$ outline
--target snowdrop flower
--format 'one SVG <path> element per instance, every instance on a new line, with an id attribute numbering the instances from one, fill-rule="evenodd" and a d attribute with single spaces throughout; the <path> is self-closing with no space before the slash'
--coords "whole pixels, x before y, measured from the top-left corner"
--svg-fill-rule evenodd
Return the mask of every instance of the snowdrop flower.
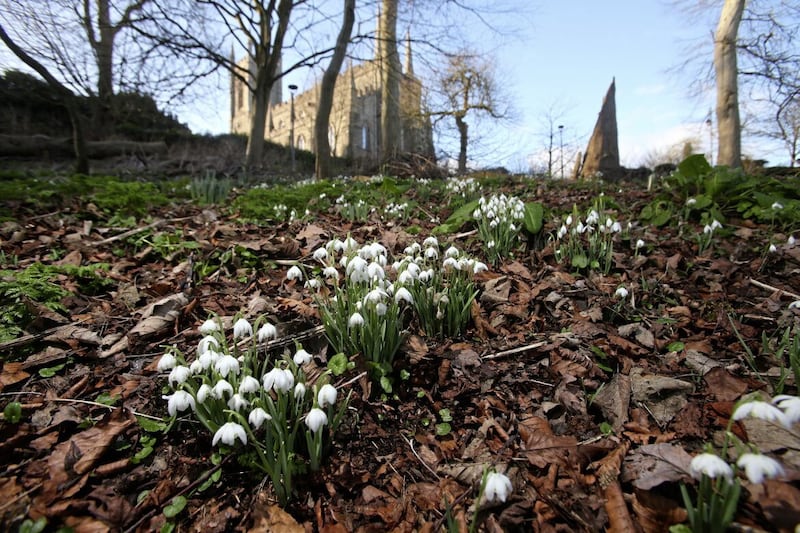
<path id="1" fill-rule="evenodd" d="M 400 287 L 396 292 L 394 296 L 395 302 L 399 303 L 401 301 L 405 301 L 409 304 L 413 304 L 413 298 L 410 292 L 404 287 Z"/>
<path id="2" fill-rule="evenodd" d="M 234 392 L 231 384 L 225 380 L 221 379 L 212 387 L 211 392 L 211 396 L 216 399 L 224 399 L 225 392 L 230 396 L 232 396 Z"/>
<path id="3" fill-rule="evenodd" d="M 714 219 L 711 224 L 711 227 L 712 231 L 723 227 L 721 223 L 715 219 Z"/>
<path id="4" fill-rule="evenodd" d="M 695 479 L 701 479 L 704 474 L 712 479 L 722 476 L 729 480 L 733 478 L 733 471 L 729 464 L 715 454 L 709 453 L 703 453 L 694 457 L 690 464 L 690 472 Z"/>
<path id="5" fill-rule="evenodd" d="M 300 366 L 306 364 L 312 360 L 312 355 L 304 349 L 300 348 L 293 356 L 293 361 L 296 365 Z"/>
<path id="6" fill-rule="evenodd" d="M 784 205 L 776 201 L 771 206 L 772 209 L 775 210 L 779 210 L 783 209 Z"/>
<path id="7" fill-rule="evenodd" d="M 190 368 L 186 366 L 175 366 L 171 371 L 168 378 L 168 382 L 172 385 L 176 385 L 181 384 L 187 381 L 191 374 Z"/>
<path id="8" fill-rule="evenodd" d="M 315 290 L 320 288 L 322 284 L 320 280 L 316 279 L 309 279 L 309 280 L 305 282 L 304 287 L 308 289 Z"/>
<path id="9" fill-rule="evenodd" d="M 209 384 L 204 384 L 197 390 L 197 401 L 202 404 L 208 397 L 212 393 L 212 389 Z"/>
<path id="10" fill-rule="evenodd" d="M 273 368 L 273 369 L 263 376 L 263 383 L 265 390 L 273 389 L 277 392 L 287 392 L 293 388 L 294 384 L 294 376 L 290 370 L 286 369 Z"/>
<path id="11" fill-rule="evenodd" d="M 787 244 L 791 247 L 795 245 L 796 244 L 796 240 L 794 236 L 790 235 L 787 240 Z"/>
<path id="12" fill-rule="evenodd" d="M 487 502 L 499 501 L 500 502 L 505 502 L 510 494 L 513 492 L 513 487 L 509 478 L 503 474 L 495 472 L 490 472 L 487 476 L 484 491 L 484 497 Z"/>
<path id="13" fill-rule="evenodd" d="M 240 394 L 237 393 L 232 396 L 227 403 L 227 404 L 230 409 L 238 412 L 249 407 L 249 402 L 243 398 Z"/>
<path id="14" fill-rule="evenodd" d="M 351 250 L 353 250 L 358 247 L 358 243 L 355 239 L 348 235 L 348 237 L 343 241 L 342 246 L 342 251 L 347 252 Z"/>
<path id="15" fill-rule="evenodd" d="M 275 326 L 268 322 L 265 322 L 259 329 L 257 333 L 257 339 L 259 342 L 263 342 L 267 340 L 277 338 L 277 330 Z"/>
<path id="16" fill-rule="evenodd" d="M 573 218 L 572 215 L 568 215 L 565 222 L 566 226 L 571 226 L 573 222 Z"/>
<path id="17" fill-rule="evenodd" d="M 749 417 L 755 418 L 768 421 L 781 423 L 785 428 L 790 426 L 789 420 L 782 410 L 771 404 L 763 401 L 756 400 L 744 403 L 738 406 L 731 417 L 735 421 L 739 421 Z"/>
<path id="18" fill-rule="evenodd" d="M 296 279 L 302 282 L 303 278 L 303 274 L 301 269 L 297 265 L 294 265 L 287 271 L 286 275 L 286 279 L 290 281 Z"/>
<path id="19" fill-rule="evenodd" d="M 686 200 L 686 206 L 688 206 L 690 207 L 695 205 L 697 201 L 695 198 L 694 198 L 691 197 Z"/>
<path id="20" fill-rule="evenodd" d="M 615 297 L 619 299 L 624 299 L 629 295 L 628 290 L 624 287 L 620 287 L 618 288 L 617 288 L 614 294 Z"/>
<path id="21" fill-rule="evenodd" d="M 460 255 L 459 249 L 454 246 L 450 246 L 444 253 L 445 257 L 449 257 L 456 258 Z"/>
<path id="22" fill-rule="evenodd" d="M 439 245 L 437 238 L 433 236 L 430 236 L 423 240 L 422 246 L 427 247 L 438 247 Z"/>
<path id="23" fill-rule="evenodd" d="M 495 241 L 493 240 L 491 240 L 487 242 L 487 248 L 489 248 L 490 249 L 495 247 Z"/>
<path id="24" fill-rule="evenodd" d="M 645 246 L 645 241 L 641 239 L 638 239 L 635 244 L 635 247 L 637 250 Z"/>
<path id="25" fill-rule="evenodd" d="M 790 309 L 800 309 L 800 300 L 796 300 L 796 301 L 791 302 L 788 307 Z"/>
<path id="26" fill-rule="evenodd" d="M 384 279 L 385 275 L 385 271 L 380 264 L 376 262 L 373 262 L 368 265 L 367 270 L 367 274 L 370 279 L 376 279 L 380 280 Z"/>
<path id="27" fill-rule="evenodd" d="M 202 354 L 212 349 L 219 348 L 219 343 L 218 339 L 210 335 L 207 335 L 202 338 L 198 344 L 197 353 Z"/>
<path id="28" fill-rule="evenodd" d="M 261 384 L 255 377 L 251 376 L 245 376 L 242 380 L 239 386 L 238 390 L 239 394 L 254 393 L 260 390 Z"/>
<path id="29" fill-rule="evenodd" d="M 169 396 L 164 396 L 161 398 L 168 400 L 168 413 L 174 417 L 179 411 L 183 411 L 190 407 L 194 410 L 195 408 L 195 399 L 186 391 L 180 390 Z"/>
<path id="30" fill-rule="evenodd" d="M 219 325 L 217 321 L 213 319 L 207 319 L 198 329 L 201 334 L 207 335 L 211 333 L 220 330 Z"/>
<path id="31" fill-rule="evenodd" d="M 387 305 L 381 302 L 380 302 L 375 305 L 375 310 L 377 315 L 379 316 L 383 316 L 387 313 L 388 309 Z"/>
<path id="32" fill-rule="evenodd" d="M 339 272 L 336 268 L 332 266 L 329 266 L 324 268 L 322 272 L 323 276 L 327 279 L 331 279 L 338 280 L 339 276 Z"/>
<path id="33" fill-rule="evenodd" d="M 157 370 L 160 372 L 164 372 L 168 370 L 171 370 L 177 366 L 177 359 L 172 352 L 168 352 L 161 356 L 157 365 Z"/>
<path id="34" fill-rule="evenodd" d="M 484 263 L 479 261 L 476 261 L 473 266 L 473 273 L 476 274 L 483 272 L 488 270 L 488 266 Z"/>
<path id="35" fill-rule="evenodd" d="M 322 262 L 328 257 L 328 253 L 326 249 L 324 248 L 319 248 L 313 252 L 312 257 L 316 260 Z"/>
<path id="36" fill-rule="evenodd" d="M 264 422 L 273 418 L 261 407 L 255 407 L 250 413 L 248 417 L 248 421 L 254 429 L 259 429 Z"/>
<path id="37" fill-rule="evenodd" d="M 755 453 L 744 453 L 737 461 L 737 467 L 744 469 L 746 475 L 751 483 L 759 484 L 763 482 L 765 478 L 770 479 L 775 478 L 784 474 L 783 468 L 779 462 L 767 456 Z"/>
<path id="38" fill-rule="evenodd" d="M 363 325 L 365 321 L 362 315 L 358 312 L 354 312 L 351 316 L 348 321 L 348 328 L 359 327 Z"/>
<path id="39" fill-rule="evenodd" d="M 306 393 L 306 388 L 305 384 L 301 382 L 297 382 L 295 386 L 294 387 L 293 394 L 295 398 L 300 399 L 304 398 Z"/>
<path id="40" fill-rule="evenodd" d="M 451 268 L 457 270 L 459 270 L 460 265 L 458 260 L 452 257 L 446 257 L 443 262 L 442 265 L 444 269 Z"/>
<path id="41" fill-rule="evenodd" d="M 317 397 L 319 407 L 322 408 L 326 407 L 328 405 L 334 405 L 336 401 L 337 397 L 337 391 L 335 387 L 329 384 L 325 384 L 319 389 Z"/>
<path id="42" fill-rule="evenodd" d="M 206 370 L 202 363 L 199 359 L 195 359 L 189 366 L 190 370 L 193 375 L 197 375 L 203 373 L 204 370 Z"/>
<path id="43" fill-rule="evenodd" d="M 773 253 L 777 252 L 777 246 L 776 248 L 775 244 L 770 244 L 768 250 L 769 253 Z"/>
<path id="44" fill-rule="evenodd" d="M 219 375 L 226 379 L 229 374 L 238 375 L 240 371 L 239 361 L 231 355 L 224 355 L 215 362 L 214 369 Z"/>
<path id="45" fill-rule="evenodd" d="M 327 416 L 325 412 L 318 408 L 313 408 L 308 413 L 305 418 L 305 422 L 307 426 L 313 433 L 317 433 L 322 427 L 328 423 Z"/>
<path id="46" fill-rule="evenodd" d="M 704 224 L 703 233 L 706 234 L 710 234 L 713 232 L 713 228 L 710 225 L 706 224 L 705 226 Z"/>
<path id="47" fill-rule="evenodd" d="M 567 232 L 568 232 L 566 224 L 562 224 L 557 234 L 557 237 L 559 240 L 566 236 Z"/>
<path id="48" fill-rule="evenodd" d="M 218 361 L 221 356 L 218 352 L 211 350 L 201 353 L 197 360 L 200 364 L 203 370 L 207 370 Z"/>
<path id="49" fill-rule="evenodd" d="M 800 420 L 800 397 L 796 396 L 780 395 L 773 398 L 773 403 L 779 407 L 784 413 L 789 424 L 792 425 Z"/>
<path id="50" fill-rule="evenodd" d="M 251 337 L 253 334 L 253 330 L 251 325 L 245 318 L 240 318 L 235 322 L 233 329 L 233 338 L 236 339 Z"/>
<path id="51" fill-rule="evenodd" d="M 222 425 L 215 434 L 212 440 L 212 445 L 216 446 L 220 441 L 229 446 L 233 446 L 237 437 L 243 444 L 247 444 L 247 436 L 243 426 L 233 422 L 229 422 Z"/>

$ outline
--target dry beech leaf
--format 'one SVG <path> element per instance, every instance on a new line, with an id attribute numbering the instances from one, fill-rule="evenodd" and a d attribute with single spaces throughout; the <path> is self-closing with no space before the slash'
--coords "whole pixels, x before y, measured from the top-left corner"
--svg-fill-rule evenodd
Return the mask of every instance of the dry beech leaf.
<path id="1" fill-rule="evenodd" d="M 682 447 L 667 443 L 644 445 L 630 452 L 625 458 L 622 475 L 622 482 L 632 482 L 637 489 L 649 490 L 663 483 L 683 481 L 689 479 L 689 465 L 692 458 Z"/>

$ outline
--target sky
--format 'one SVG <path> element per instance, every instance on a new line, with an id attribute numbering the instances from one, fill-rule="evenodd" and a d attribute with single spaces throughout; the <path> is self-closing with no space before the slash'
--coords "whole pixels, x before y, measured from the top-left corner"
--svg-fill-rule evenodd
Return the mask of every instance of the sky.
<path id="1" fill-rule="evenodd" d="M 482 139 L 469 161 L 473 167 L 504 166 L 513 171 L 526 171 L 533 164 L 541 166 L 546 160 L 549 126 L 547 114 L 555 115 L 555 126 L 564 125 L 561 135 L 556 127 L 554 141 L 556 165 L 560 163 L 562 138 L 565 175 L 571 171 L 577 151 L 584 151 L 609 85 L 615 78 L 617 118 L 621 164 L 634 168 L 652 159 L 652 153 L 662 152 L 692 137 L 699 143 L 695 150 L 713 155 L 716 141 L 706 121 L 714 105 L 713 89 L 700 96 L 691 96 L 690 86 L 697 71 L 678 71 L 686 56 L 705 47 L 711 60 L 711 37 L 716 24 L 716 12 L 710 12 L 707 19 L 690 18 L 667 0 L 531 0 L 529 13 L 486 14 L 488 22 L 498 28 L 514 27 L 517 31 L 505 36 L 493 34 L 479 24 L 462 28 L 466 38 L 495 59 L 503 90 L 514 103 L 514 121 L 498 123 L 481 122 Z M 227 133 L 230 124 L 227 79 L 220 79 L 212 90 L 200 92 L 198 98 L 172 111 L 196 133 Z M 743 153 L 777 164 L 786 164 L 787 157 L 779 148 L 744 137 Z M 319 72 L 299 71 L 282 79 L 284 96 L 288 96 L 287 85 L 296 84 L 302 88 L 312 86 Z M 443 146 L 453 152 L 455 146 Z"/>

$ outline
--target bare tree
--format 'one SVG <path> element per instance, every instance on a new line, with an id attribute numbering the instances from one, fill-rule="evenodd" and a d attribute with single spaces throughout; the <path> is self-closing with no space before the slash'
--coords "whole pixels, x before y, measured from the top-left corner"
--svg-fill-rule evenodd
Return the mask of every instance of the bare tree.
<path id="1" fill-rule="evenodd" d="M 737 36 L 746 0 L 725 0 L 721 13 L 714 41 L 714 64 L 716 77 L 717 97 L 716 110 L 718 129 L 718 153 L 717 158 L 718 164 L 738 168 L 742 166 L 741 153 L 741 128 L 738 97 Z"/>
<path id="2" fill-rule="evenodd" d="M 505 102 L 498 85 L 494 66 L 492 62 L 480 57 L 473 52 L 463 51 L 458 54 L 450 57 L 439 78 L 434 81 L 435 86 L 433 90 L 438 91 L 441 97 L 433 109 L 429 110 L 430 115 L 439 119 L 452 118 L 459 134 L 458 172 L 466 172 L 468 147 L 470 142 L 468 116 L 484 116 L 496 121 L 509 118 L 509 105 Z"/>
<path id="3" fill-rule="evenodd" d="M 41 63 L 31 56 L 14 41 L 10 37 L 1 24 L 0 27 L 0 39 L 17 57 L 41 76 L 53 87 L 57 90 L 70 118 L 73 130 L 73 145 L 76 157 L 76 172 L 85 174 L 89 172 L 89 164 L 82 118 L 79 112 L 75 95 L 44 67 Z"/>
<path id="4" fill-rule="evenodd" d="M 319 99 L 315 121 L 315 141 L 316 151 L 315 174 L 318 179 L 326 178 L 330 173 L 331 148 L 328 138 L 329 122 L 333 101 L 335 85 L 345 57 L 355 20 L 355 0 L 344 0 L 343 22 L 338 35 L 333 55 L 321 81 Z"/>

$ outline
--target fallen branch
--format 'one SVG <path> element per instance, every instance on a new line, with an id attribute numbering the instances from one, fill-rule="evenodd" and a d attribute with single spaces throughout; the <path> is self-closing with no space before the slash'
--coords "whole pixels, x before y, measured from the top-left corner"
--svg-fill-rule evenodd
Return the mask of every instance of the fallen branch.
<path id="1" fill-rule="evenodd" d="M 499 352 L 481 357 L 482 360 L 490 360 L 499 358 L 530 350 L 536 349 L 547 344 L 547 341 L 540 341 L 535 343 Z"/>
<path id="2" fill-rule="evenodd" d="M 795 300 L 800 300 L 800 295 L 794 293 L 789 291 L 772 286 L 754 279 L 750 278 L 749 281 L 751 284 L 763 289 L 769 290 L 775 292 L 781 293 L 791 297 Z"/>

